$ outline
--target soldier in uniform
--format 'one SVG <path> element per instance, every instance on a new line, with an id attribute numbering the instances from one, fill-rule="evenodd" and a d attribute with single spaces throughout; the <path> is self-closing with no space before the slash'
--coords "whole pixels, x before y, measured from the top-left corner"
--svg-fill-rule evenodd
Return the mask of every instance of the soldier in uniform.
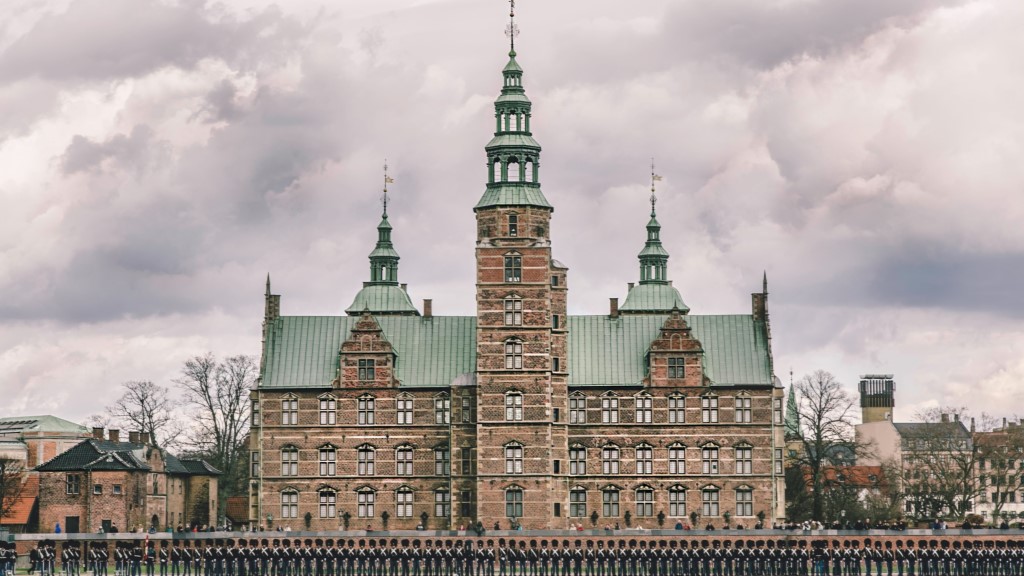
<path id="1" fill-rule="evenodd" d="M 170 552 L 169 547 L 166 542 L 161 542 L 161 545 L 157 553 L 157 555 L 159 562 L 159 570 L 160 576 L 167 576 L 170 557 Z"/>

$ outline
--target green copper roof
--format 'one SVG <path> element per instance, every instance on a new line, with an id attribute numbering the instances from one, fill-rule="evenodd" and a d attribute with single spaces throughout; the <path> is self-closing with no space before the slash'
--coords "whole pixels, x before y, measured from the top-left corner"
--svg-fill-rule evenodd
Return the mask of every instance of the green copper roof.
<path id="1" fill-rule="evenodd" d="M 352 304 L 345 310 L 347 314 L 357 316 L 367 309 L 373 314 L 402 313 L 419 314 L 405 290 L 394 284 L 380 284 L 364 283 L 364 287 L 358 292 Z"/>
<path id="2" fill-rule="evenodd" d="M 82 425 L 50 415 L 38 415 L 36 416 L 17 416 L 0 418 L 0 435 L 10 435 L 11 433 L 28 431 L 35 432 L 72 432 L 89 433 L 89 429 Z"/>
<path id="3" fill-rule="evenodd" d="M 375 258 L 382 257 L 398 259 L 399 255 L 392 245 L 388 244 L 387 245 L 377 244 L 368 256 L 371 258 Z"/>
<path id="4" fill-rule="evenodd" d="M 515 59 L 516 54 L 514 51 L 509 53 L 510 60 L 503 69 L 503 73 L 512 72 L 517 72 L 521 73 L 523 70 L 520 66 Z"/>
<path id="5" fill-rule="evenodd" d="M 657 337 L 668 315 L 634 315 L 612 319 L 607 316 L 572 316 L 568 318 L 569 386 L 639 386 L 645 375 L 645 356 L 651 341 Z M 377 321 L 397 353 L 396 374 L 401 386 L 447 387 L 458 378 L 472 377 L 476 367 L 476 317 L 442 317 L 378 316 Z M 267 362 L 260 388 L 327 388 L 337 375 L 338 351 L 359 316 L 338 317 L 280 317 L 273 322 L 266 345 Z M 704 347 L 706 373 L 714 385 L 772 385 L 765 327 L 748 315 L 723 315 L 719 316 L 687 316 L 686 320 Z"/>
<path id="6" fill-rule="evenodd" d="M 457 378 L 474 373 L 476 366 L 475 317 L 444 317 L 424 318 L 416 316 L 377 316 L 377 320 L 396 353 L 396 375 L 402 387 L 449 387 Z M 359 316 L 318 317 L 297 316 L 279 318 L 274 321 L 266 345 L 266 365 L 260 388 L 327 388 L 337 376 L 339 350 Z"/>
<path id="7" fill-rule="evenodd" d="M 676 308 L 685 313 L 689 311 L 689 307 L 685 304 L 678 290 L 668 283 L 647 283 L 634 286 L 629 292 L 625 300 L 619 308 L 621 312 L 661 312 L 666 313 Z"/>
<path id="8" fill-rule="evenodd" d="M 642 258 L 646 256 L 662 256 L 666 258 L 670 255 L 659 242 L 658 244 L 648 244 L 639 252 L 638 256 Z"/>
<path id="9" fill-rule="evenodd" d="M 502 183 L 502 184 L 489 185 L 474 209 L 497 206 L 510 206 L 527 205 L 548 208 L 552 208 L 538 186 L 534 185 Z"/>
<path id="10" fill-rule="evenodd" d="M 539 151 L 541 147 L 532 136 L 522 133 L 505 133 L 496 134 L 488 143 L 485 148 L 489 150 L 495 148 L 501 147 L 532 148 Z"/>

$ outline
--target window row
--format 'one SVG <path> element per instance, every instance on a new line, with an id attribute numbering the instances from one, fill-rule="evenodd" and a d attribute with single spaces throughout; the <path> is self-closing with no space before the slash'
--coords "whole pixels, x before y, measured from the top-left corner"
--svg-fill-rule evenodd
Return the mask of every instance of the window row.
<path id="1" fill-rule="evenodd" d="M 611 486 L 600 490 L 600 500 L 593 503 L 595 513 L 598 509 L 603 517 L 620 517 L 623 512 L 621 504 L 622 489 Z M 652 517 L 656 515 L 655 502 L 655 489 L 645 485 L 637 488 L 633 491 L 633 514 L 637 517 Z M 569 516 L 579 518 L 589 517 L 591 513 L 588 489 L 578 486 L 571 489 L 569 493 Z M 720 516 L 721 489 L 712 486 L 700 490 L 700 514 L 705 517 L 715 517 Z M 687 516 L 687 488 L 678 485 L 668 488 L 668 517 L 683 517 Z M 744 486 L 734 489 L 735 517 L 754 517 L 754 506 L 753 491 L 750 487 Z M 524 490 L 519 487 L 511 487 L 505 491 L 506 516 L 512 518 L 521 517 L 524 503 Z"/>
<path id="2" fill-rule="evenodd" d="M 376 413 L 378 406 L 378 400 L 369 394 L 355 399 L 356 417 L 356 425 L 376 425 Z M 336 425 L 339 402 L 335 397 L 329 395 L 318 397 L 319 425 Z M 401 394 L 395 399 L 396 423 L 400 425 L 412 425 L 414 420 L 414 397 L 410 394 Z M 451 414 L 451 400 L 447 394 L 439 394 L 433 398 L 434 424 L 445 425 L 450 424 Z M 281 399 L 281 425 L 299 425 L 298 397 L 289 396 Z M 259 425 L 259 403 L 254 400 L 252 410 L 254 425 Z M 469 417 L 469 397 L 463 399 L 464 420 Z"/>
<path id="3" fill-rule="evenodd" d="M 607 475 L 628 473 L 621 464 L 622 450 L 618 446 L 609 444 L 600 449 L 601 461 L 600 474 Z M 700 467 L 692 472 L 706 475 L 720 474 L 720 447 L 713 444 L 707 444 L 697 449 L 700 455 Z M 641 444 L 634 448 L 634 474 L 653 474 L 655 450 L 651 445 Z M 687 474 L 686 456 L 687 449 L 683 444 L 670 444 L 666 450 L 668 474 Z M 734 475 L 752 475 L 753 447 L 745 444 L 733 448 Z M 569 449 L 569 475 L 587 475 L 588 449 L 577 444 Z M 593 470 L 591 474 L 599 473 Z"/>
<path id="4" fill-rule="evenodd" d="M 653 397 L 644 393 L 633 396 L 633 423 L 652 423 L 654 410 Z M 601 424 L 613 424 L 621 422 L 620 411 L 620 397 L 611 393 L 600 396 Z M 587 412 L 589 405 L 589 397 L 579 393 L 575 393 L 569 397 L 569 424 L 588 424 Z M 678 424 L 686 423 L 686 397 L 680 394 L 672 394 L 667 399 L 667 423 Z M 719 423 L 719 397 L 709 395 L 700 397 L 700 423 Z M 733 399 L 733 423 L 753 423 L 752 410 L 752 398 L 748 396 L 738 396 Z"/>
<path id="5" fill-rule="evenodd" d="M 377 450 L 366 444 L 356 448 L 356 473 L 360 476 L 376 476 Z M 401 446 L 395 449 L 395 474 L 399 476 L 412 476 L 414 472 L 414 450 L 412 446 Z M 319 461 L 319 475 L 326 477 L 337 475 L 337 447 L 325 446 L 318 449 Z M 298 476 L 299 451 L 297 447 L 290 446 L 280 449 L 281 476 Z M 434 476 L 450 476 L 450 453 L 448 447 L 438 447 L 433 449 L 434 459 Z M 259 465 L 258 452 L 252 452 L 252 473 L 254 477 L 259 475 Z"/>
<path id="6" fill-rule="evenodd" d="M 372 518 L 376 516 L 377 493 L 373 489 L 365 488 L 356 491 L 356 510 L 358 518 Z M 337 491 L 325 488 L 317 491 L 318 517 L 322 519 L 334 518 L 338 517 L 337 498 Z M 395 491 L 395 518 L 412 518 L 415 499 L 415 493 L 411 488 L 402 487 Z M 285 490 L 280 493 L 280 519 L 294 519 L 299 517 L 299 493 L 294 490 Z M 438 517 L 450 517 L 450 493 L 443 489 L 433 490 L 434 515 Z"/>

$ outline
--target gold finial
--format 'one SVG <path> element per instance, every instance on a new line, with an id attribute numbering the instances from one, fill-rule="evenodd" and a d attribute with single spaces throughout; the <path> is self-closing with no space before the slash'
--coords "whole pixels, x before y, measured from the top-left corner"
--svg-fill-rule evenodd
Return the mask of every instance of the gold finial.
<path id="1" fill-rule="evenodd" d="M 388 194 L 388 184 L 394 183 L 394 179 L 388 176 L 388 166 L 386 158 L 383 168 L 384 168 L 384 182 L 382 198 L 383 214 L 386 218 L 387 214 Z"/>
<path id="2" fill-rule="evenodd" d="M 510 22 L 506 28 L 506 36 L 508 36 L 510 40 L 510 46 L 511 50 L 510 55 L 515 55 L 514 45 L 515 37 L 519 35 L 519 29 L 515 22 L 515 0 L 509 0 L 510 4 L 510 14 L 509 12 Z"/>
<path id="3" fill-rule="evenodd" d="M 655 207 L 657 199 L 656 194 L 656 189 L 655 182 L 662 180 L 662 176 L 655 174 L 655 166 L 654 159 L 652 156 L 651 163 L 651 193 L 650 200 L 652 208 L 651 216 L 654 217 L 655 215 Z"/>

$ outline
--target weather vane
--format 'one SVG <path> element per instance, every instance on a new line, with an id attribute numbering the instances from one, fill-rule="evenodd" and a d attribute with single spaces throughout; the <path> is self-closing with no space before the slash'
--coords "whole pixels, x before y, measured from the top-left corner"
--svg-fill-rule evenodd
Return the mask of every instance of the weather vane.
<path id="1" fill-rule="evenodd" d="M 388 195 L 388 184 L 394 183 L 394 179 L 388 176 L 388 166 L 387 161 L 385 158 L 384 169 L 384 182 L 382 198 L 383 212 L 385 216 L 387 215 Z"/>
<path id="2" fill-rule="evenodd" d="M 653 156 L 651 162 L 651 193 L 650 200 L 652 208 L 652 213 L 651 211 L 652 218 L 655 214 L 655 205 L 657 200 L 655 183 L 662 180 L 662 176 L 655 174 L 655 166 Z"/>
<path id="3" fill-rule="evenodd" d="M 519 29 L 514 20 L 515 14 L 514 10 L 515 8 L 515 0 L 509 0 L 510 4 L 510 22 L 506 28 L 505 33 L 510 39 L 511 50 L 514 54 L 514 45 L 515 37 L 519 35 Z"/>

